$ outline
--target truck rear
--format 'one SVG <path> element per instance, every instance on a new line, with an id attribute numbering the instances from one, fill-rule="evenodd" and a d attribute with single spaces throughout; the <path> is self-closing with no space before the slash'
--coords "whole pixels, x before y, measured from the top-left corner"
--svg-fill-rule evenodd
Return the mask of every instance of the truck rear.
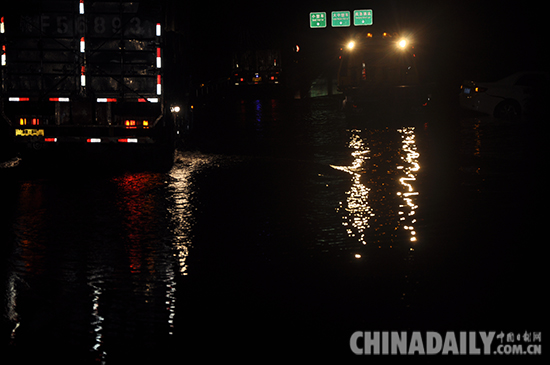
<path id="1" fill-rule="evenodd" d="M 30 0 L 8 14 L 1 14 L 0 33 L 2 86 L 1 90 L 2 116 L 13 129 L 16 144 L 24 149 L 41 150 L 52 146 L 97 145 L 159 145 L 171 147 L 178 136 L 182 122 L 175 114 L 170 113 L 170 105 L 166 103 L 164 84 L 163 10 L 154 1 Z"/>

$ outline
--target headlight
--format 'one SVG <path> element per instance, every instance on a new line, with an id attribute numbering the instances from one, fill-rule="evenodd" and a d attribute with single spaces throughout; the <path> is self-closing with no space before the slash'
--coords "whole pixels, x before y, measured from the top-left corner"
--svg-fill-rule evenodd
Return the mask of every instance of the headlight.
<path id="1" fill-rule="evenodd" d="M 406 41 L 408 40 L 402 39 L 398 42 L 398 46 L 402 49 L 404 49 L 407 45 L 408 42 Z"/>
<path id="2" fill-rule="evenodd" d="M 347 47 L 350 51 L 351 50 L 355 47 L 355 43 L 354 41 L 350 41 L 347 45 Z"/>

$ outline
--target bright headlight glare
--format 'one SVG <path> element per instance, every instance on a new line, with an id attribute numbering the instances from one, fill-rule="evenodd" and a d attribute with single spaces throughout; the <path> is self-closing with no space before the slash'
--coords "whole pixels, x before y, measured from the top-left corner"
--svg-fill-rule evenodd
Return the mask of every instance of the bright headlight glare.
<path id="1" fill-rule="evenodd" d="M 398 44 L 399 47 L 401 48 L 405 48 L 407 45 L 407 41 L 405 39 L 401 39 Z"/>
<path id="2" fill-rule="evenodd" d="M 351 50 L 355 47 L 355 43 L 354 41 L 350 41 L 347 45 L 347 47 L 350 51 Z"/>

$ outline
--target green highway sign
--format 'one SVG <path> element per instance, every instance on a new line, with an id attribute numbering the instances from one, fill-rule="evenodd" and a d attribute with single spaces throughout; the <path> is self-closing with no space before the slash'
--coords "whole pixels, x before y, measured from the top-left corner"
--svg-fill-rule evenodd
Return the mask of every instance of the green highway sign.
<path id="1" fill-rule="evenodd" d="M 354 26 L 363 26 L 372 25 L 373 23 L 372 9 L 367 9 L 365 10 L 354 10 Z"/>
<path id="2" fill-rule="evenodd" d="M 349 27 L 350 25 L 350 11 L 334 11 L 331 13 L 332 27 Z"/>
<path id="3" fill-rule="evenodd" d="M 311 12 L 310 15 L 310 28 L 325 28 L 327 24 L 326 21 L 326 13 L 324 12 Z"/>

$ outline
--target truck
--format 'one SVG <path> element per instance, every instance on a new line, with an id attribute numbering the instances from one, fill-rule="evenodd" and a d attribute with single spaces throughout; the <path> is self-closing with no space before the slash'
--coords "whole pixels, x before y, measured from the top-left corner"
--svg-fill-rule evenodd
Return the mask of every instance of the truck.
<path id="1" fill-rule="evenodd" d="M 74 146 L 85 146 L 86 151 L 103 148 L 116 150 L 146 146 L 149 151 L 172 151 L 190 124 L 190 119 L 182 85 L 181 43 L 174 32 L 169 32 L 163 23 L 166 19 L 166 10 L 159 1 L 23 0 L 14 8 L 6 9 L 7 14 L 0 14 L 1 76 L 1 91 L 0 96 L 2 119 L 12 128 L 15 145 L 21 150 L 41 153 L 46 150 Z"/>
<path id="2" fill-rule="evenodd" d="M 340 61 L 338 73 L 338 90 L 344 94 L 342 106 L 347 117 L 382 114 L 396 114 L 403 115 L 428 109 L 431 99 L 433 85 L 428 82 L 419 64 L 416 50 L 412 39 L 394 32 L 368 33 L 357 36 L 341 48 Z"/>

